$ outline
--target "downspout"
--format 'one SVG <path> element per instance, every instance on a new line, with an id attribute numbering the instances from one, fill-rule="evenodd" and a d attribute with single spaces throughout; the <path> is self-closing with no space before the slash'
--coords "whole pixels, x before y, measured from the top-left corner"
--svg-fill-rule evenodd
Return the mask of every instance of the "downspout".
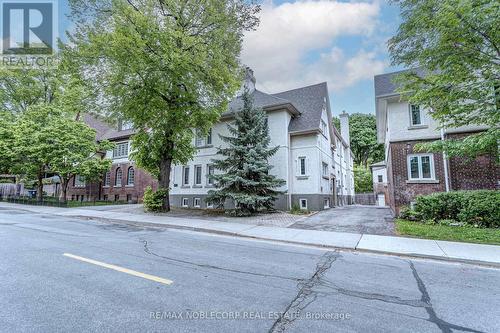
<path id="1" fill-rule="evenodd" d="M 444 149 L 442 154 L 443 158 L 444 173 L 445 181 L 445 186 L 446 192 L 449 192 L 450 190 L 449 179 L 448 160 L 447 155 L 445 150 Z M 441 131 L 441 141 L 445 142 L 445 132 L 444 128 L 441 128 L 440 133 Z"/>
<path id="2" fill-rule="evenodd" d="M 291 210 L 292 208 L 292 192 L 291 192 L 293 176 L 295 176 L 292 174 L 293 168 L 292 170 L 293 164 L 292 152 L 291 145 L 291 136 L 289 132 L 288 134 L 288 183 L 288 187 L 287 185 L 288 191 L 288 209 Z"/>

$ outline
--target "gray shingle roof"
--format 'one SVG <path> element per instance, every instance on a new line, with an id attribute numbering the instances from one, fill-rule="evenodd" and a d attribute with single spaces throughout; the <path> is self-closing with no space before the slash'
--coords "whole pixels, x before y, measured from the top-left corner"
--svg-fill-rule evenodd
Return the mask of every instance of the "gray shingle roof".
<path id="1" fill-rule="evenodd" d="M 384 74 L 374 76 L 375 94 L 376 98 L 377 97 L 394 94 L 397 94 L 396 89 L 398 88 L 392 80 L 399 74 L 412 71 L 416 72 L 420 76 L 424 76 L 424 71 L 420 68 L 416 68 L 418 69 L 405 70 Z"/>
<path id="2" fill-rule="evenodd" d="M 256 89 L 251 95 L 253 98 L 254 107 L 261 108 L 269 107 L 277 105 L 281 105 L 289 103 L 291 104 L 291 102 L 285 99 L 281 98 L 262 92 Z M 229 104 L 229 110 L 222 115 L 227 116 L 234 112 L 241 110 L 243 106 L 243 99 L 240 97 L 233 99 Z"/>
<path id="3" fill-rule="evenodd" d="M 301 115 L 292 119 L 289 126 L 289 132 L 315 130 L 320 128 L 320 123 L 323 107 L 327 104 L 328 98 L 328 93 L 327 82 L 321 83 L 288 91 L 275 94 L 273 96 L 285 99 L 291 101 L 293 105 L 297 108 Z"/>
<path id="4" fill-rule="evenodd" d="M 285 105 L 292 105 L 301 114 L 294 117 L 290 123 L 289 128 L 289 132 L 316 130 L 320 128 L 320 122 L 323 109 L 328 100 L 328 90 L 326 82 L 314 85 L 295 89 L 275 94 L 269 94 L 256 90 L 252 94 L 254 101 L 254 106 L 261 108 L 270 108 L 274 106 Z M 87 114 L 84 120 L 89 126 L 96 129 L 97 133 L 97 140 L 114 140 L 127 137 L 134 134 L 134 130 L 128 130 L 120 131 L 100 120 L 93 115 Z M 243 104 L 243 98 L 239 97 L 232 100 L 229 104 L 229 110 L 221 116 L 228 116 L 242 108 Z"/>

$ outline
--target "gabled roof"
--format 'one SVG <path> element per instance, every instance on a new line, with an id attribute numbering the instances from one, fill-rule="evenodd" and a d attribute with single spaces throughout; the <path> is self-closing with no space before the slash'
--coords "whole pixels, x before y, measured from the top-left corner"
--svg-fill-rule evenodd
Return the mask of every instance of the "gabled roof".
<path id="1" fill-rule="evenodd" d="M 254 102 L 254 106 L 265 109 L 270 110 L 281 108 L 288 110 L 293 116 L 288 129 L 291 132 L 303 132 L 319 130 L 322 113 L 325 107 L 329 118 L 329 123 L 331 123 L 331 113 L 329 107 L 329 101 L 327 84 L 324 82 L 318 84 L 291 90 L 275 94 L 268 94 L 255 89 L 252 95 Z M 86 114 L 83 119 L 89 126 L 96 129 L 97 133 L 97 140 L 116 140 L 128 137 L 135 133 L 133 129 L 120 131 L 101 120 L 94 115 Z M 229 103 L 228 111 L 222 114 L 222 117 L 229 117 L 235 112 L 239 111 L 243 106 L 243 101 L 241 97 L 237 97 Z"/>
<path id="2" fill-rule="evenodd" d="M 98 141 L 103 139 L 103 135 L 109 131 L 111 130 L 111 129 L 110 125 L 99 119 L 98 116 L 91 114 L 84 114 L 82 119 L 84 123 L 88 125 L 90 127 L 96 130 L 96 138 Z"/>
<path id="3" fill-rule="evenodd" d="M 271 95 L 260 91 L 256 89 L 251 94 L 253 101 L 254 107 L 261 108 L 269 108 L 275 106 L 285 105 L 289 104 L 293 104 L 288 100 Z M 226 116 L 230 115 L 235 112 L 237 112 L 243 108 L 243 100 L 241 96 L 240 96 L 233 99 L 229 104 L 228 111 L 221 116 Z"/>
<path id="4" fill-rule="evenodd" d="M 412 69 L 383 74 L 377 75 L 374 77 L 375 95 L 377 97 L 388 96 L 398 94 L 397 89 L 398 88 L 395 83 L 394 78 L 398 75 L 407 72 L 414 72 L 420 76 L 424 76 L 424 70 L 421 68 L 415 68 L 417 69 Z"/>
<path id="5" fill-rule="evenodd" d="M 289 126 L 289 132 L 299 132 L 320 129 L 320 121 L 324 107 L 329 108 L 327 82 L 317 84 L 291 90 L 275 94 L 273 96 L 285 99 L 291 101 L 301 114 L 301 115 L 292 119 Z"/>

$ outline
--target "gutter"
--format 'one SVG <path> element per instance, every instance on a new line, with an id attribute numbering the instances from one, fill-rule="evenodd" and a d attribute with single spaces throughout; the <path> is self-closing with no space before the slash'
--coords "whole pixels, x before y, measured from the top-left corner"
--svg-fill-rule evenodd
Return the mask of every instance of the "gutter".
<path id="1" fill-rule="evenodd" d="M 443 150 L 442 156 L 443 156 L 444 175 L 445 179 L 445 184 L 446 192 L 450 192 L 449 175 L 448 160 L 447 156 L 446 151 Z M 445 142 L 445 132 L 444 128 L 441 128 L 440 133 L 441 131 L 441 141 Z"/>

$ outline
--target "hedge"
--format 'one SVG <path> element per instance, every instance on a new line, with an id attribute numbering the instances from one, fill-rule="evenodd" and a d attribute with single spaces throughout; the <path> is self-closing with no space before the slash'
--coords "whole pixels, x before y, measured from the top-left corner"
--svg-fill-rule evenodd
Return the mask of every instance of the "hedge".
<path id="1" fill-rule="evenodd" d="M 411 216 L 415 219 L 425 221 L 432 221 L 437 222 L 441 220 L 454 220 L 462 223 L 481 227 L 496 228 L 500 227 L 500 191 L 490 190 L 480 190 L 476 191 L 459 191 L 435 193 L 430 195 L 422 196 L 417 197 L 413 212 L 406 211 L 404 214 Z"/>
<path id="2" fill-rule="evenodd" d="M 145 191 L 143 201 L 145 210 L 149 212 L 162 212 L 163 210 L 163 203 L 165 198 L 169 195 L 169 191 L 165 189 L 159 189 L 158 191 L 154 192 L 150 186 L 148 186 Z"/>

